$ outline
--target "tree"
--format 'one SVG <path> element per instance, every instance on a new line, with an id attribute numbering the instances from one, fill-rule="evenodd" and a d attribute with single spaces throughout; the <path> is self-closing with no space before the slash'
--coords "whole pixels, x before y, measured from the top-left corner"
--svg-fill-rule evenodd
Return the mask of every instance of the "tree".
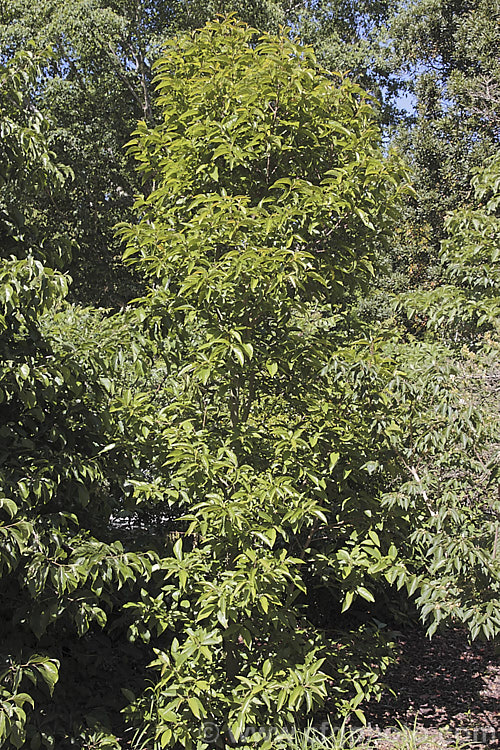
<path id="1" fill-rule="evenodd" d="M 481 166 L 484 160 L 498 151 L 499 101 L 496 93 L 499 79 L 498 56 L 499 34 L 498 25 L 490 22 L 496 12 L 496 5 L 489 0 L 466 3 L 459 0 L 434 0 L 427 2 L 414 1 L 397 6 L 390 27 L 390 34 L 395 55 L 393 66 L 409 79 L 408 87 L 416 99 L 416 111 L 411 121 L 401 129 L 398 140 L 399 146 L 414 169 L 415 198 L 409 200 L 407 223 L 396 254 L 401 258 L 393 264 L 400 269 L 405 264 L 405 280 L 412 288 L 424 284 L 428 289 L 439 282 L 441 267 L 438 258 L 441 240 L 445 237 L 444 221 L 447 214 L 468 202 L 473 189 L 471 182 L 475 169 Z"/>
<path id="2" fill-rule="evenodd" d="M 0 10 L 0 42 L 3 54 L 8 57 L 31 40 L 38 50 L 52 49 L 52 54 L 40 77 L 36 91 L 30 92 L 30 98 L 51 124 L 50 144 L 60 160 L 70 164 L 75 177 L 56 201 L 48 202 L 39 193 L 38 208 L 50 215 L 46 235 L 63 223 L 72 242 L 72 257 L 64 266 L 73 274 L 72 297 L 80 302 L 119 306 L 138 293 L 138 285 L 119 261 L 120 252 L 114 240 L 113 225 L 126 216 L 138 187 L 122 148 L 137 119 L 142 116 L 151 117 L 150 88 L 150 65 L 162 37 L 170 29 L 171 13 L 164 3 L 142 2 L 89 2 L 82 0 L 70 4 L 43 0 L 35 3 L 16 0 Z"/>
<path id="3" fill-rule="evenodd" d="M 372 276 L 378 249 L 391 223 L 403 173 L 399 163 L 382 159 L 374 111 L 362 88 L 339 76 L 325 74 L 310 51 L 283 38 L 259 37 L 253 29 L 227 21 L 209 24 L 197 34 L 176 37 L 156 67 L 162 123 L 154 128 L 140 122 L 130 147 L 146 180 L 155 184 L 151 193 L 137 200 L 140 222 L 121 229 L 129 245 L 124 255 L 151 280 L 150 313 L 167 327 L 166 365 L 169 369 L 161 461 L 166 497 L 184 513 L 173 555 L 161 562 L 166 584 L 132 608 L 148 636 L 162 634 L 154 665 L 159 673 L 154 687 L 134 710 L 143 742 L 192 746 L 202 720 L 227 728 L 237 740 L 252 727 L 279 715 L 286 721 L 324 700 L 328 680 L 333 679 L 340 712 L 358 711 L 359 701 L 372 690 L 373 674 L 363 659 L 336 652 L 305 617 L 304 579 L 327 577 L 339 612 L 358 597 L 374 601 L 365 583 L 368 546 L 381 546 L 377 563 L 380 574 L 393 566 L 392 550 L 376 534 L 378 480 L 370 481 L 371 459 L 392 461 L 389 435 L 380 428 L 389 408 L 378 389 L 393 370 L 389 361 L 365 362 L 369 346 L 353 343 L 347 310 L 353 296 Z M 329 550 L 312 542 L 332 525 L 342 531 L 333 534 Z M 323 330 L 320 311 L 327 307 L 331 330 Z M 370 392 L 369 414 L 360 399 Z M 374 432 L 380 431 L 378 449 L 372 447 Z M 335 558 L 342 571 L 327 571 Z"/>
<path id="4" fill-rule="evenodd" d="M 140 223 L 121 228 L 128 244 L 124 257 L 150 279 L 149 316 L 161 328 L 167 373 L 158 420 L 166 424 L 158 440 L 160 485 L 176 516 L 174 553 L 160 562 L 166 582 L 131 608 L 138 637 L 156 640 L 155 683 L 129 710 L 140 741 L 160 745 L 206 746 L 198 726 L 204 721 L 221 732 L 218 744 L 247 739 L 258 725 L 295 720 L 329 695 L 338 714 L 363 716 L 360 703 L 377 689 L 377 678 L 389 659 L 373 617 L 380 618 L 394 587 L 413 597 L 430 635 L 442 624 L 466 622 L 473 636 L 498 633 L 499 575 L 494 524 L 484 507 L 499 511 L 486 482 L 477 507 L 468 501 L 467 491 L 484 471 L 474 454 L 490 436 L 456 384 L 448 351 L 415 347 L 379 331 L 379 340 L 368 340 L 354 313 L 357 291 L 370 284 L 405 187 L 404 172 L 396 158 L 383 159 L 374 111 L 359 86 L 321 69 L 310 50 L 226 20 L 173 40 L 157 67 L 158 105 L 164 116 L 156 128 L 141 122 L 129 146 L 146 180 L 154 183 L 153 191 L 137 200 Z M 137 502 L 148 485 L 136 486 Z M 445 566 L 440 549 L 450 553 Z"/>
<path id="5" fill-rule="evenodd" d="M 493 637 L 499 630 L 498 497 L 487 453 L 496 440 L 488 407 L 478 409 L 448 346 L 413 342 L 358 320 L 355 312 L 364 289 L 371 284 L 392 232 L 406 175 L 397 158 L 382 155 L 376 115 L 363 89 L 343 77 L 322 70 L 310 49 L 227 20 L 173 40 L 158 66 L 158 124 L 141 122 L 129 145 L 142 170 L 147 190 L 137 201 L 138 222 L 122 225 L 127 258 L 149 283 L 149 296 L 118 315 L 66 303 L 68 278 L 47 264 L 53 254 L 39 211 L 38 192 L 51 196 L 70 179 L 50 149 L 50 126 L 38 112 L 22 106 L 41 76 L 30 55 L 19 55 L 0 68 L 2 149 L 0 299 L 0 396 L 4 421 L 0 430 L 0 572 L 5 616 L 1 622 L 0 741 L 14 747 L 121 747 L 126 720 L 137 730 L 132 745 L 204 747 L 203 722 L 213 722 L 220 745 L 237 737 L 243 743 L 262 722 L 301 720 L 328 696 L 333 713 L 362 717 L 362 700 L 380 691 L 378 679 L 389 662 L 388 603 L 413 601 L 430 632 L 449 623 L 465 623 L 473 636 Z M 486 223 L 493 222 L 495 207 L 487 191 L 477 199 L 487 201 Z M 477 190 L 496 184 L 494 165 Z M 477 213 L 472 224 L 485 240 L 483 220 Z M 468 271 L 458 279 L 467 292 Z"/>
<path id="6" fill-rule="evenodd" d="M 63 232 L 54 232 L 50 238 L 44 233 L 46 217 L 38 211 L 37 198 L 42 194 L 52 201 L 72 171 L 56 161 L 47 140 L 47 123 L 39 111 L 29 104 L 29 93 L 33 87 L 35 79 L 47 57 L 36 53 L 32 49 L 17 54 L 10 63 L 0 68 L 2 79 L 2 140 L 0 144 L 0 229 L 1 257 L 12 255 L 22 258 L 32 250 L 38 257 L 56 265 L 63 261 L 69 243 Z"/>
<path id="7" fill-rule="evenodd" d="M 494 320 L 497 293 L 495 281 L 495 198 L 483 206 L 479 203 L 491 189 L 495 192 L 495 165 L 498 161 L 499 131 L 499 101 L 496 92 L 499 83 L 498 50 L 499 40 L 498 25 L 490 23 L 496 7 L 488 0 L 471 3 L 439 0 L 431 3 L 415 2 L 402 9 L 392 26 L 396 47 L 407 70 L 413 70 L 416 82 L 417 116 L 413 125 L 402 137 L 401 143 L 415 167 L 416 195 L 409 210 L 406 238 L 401 243 L 413 256 L 413 293 L 407 297 L 409 318 L 420 318 L 422 331 L 426 329 L 425 320 L 434 328 L 445 325 L 444 331 L 470 340 L 479 332 L 475 324 L 481 318 L 483 330 Z"/>
<path id="8" fill-rule="evenodd" d="M 120 261 L 120 250 L 112 233 L 115 222 L 132 218 L 131 206 L 140 186 L 123 148 L 138 118 L 155 121 L 151 66 L 160 54 L 165 41 L 177 31 L 197 28 L 218 14 L 235 13 L 236 17 L 263 31 L 277 32 L 280 26 L 288 26 L 307 43 L 315 45 L 321 60 L 331 69 L 348 71 L 373 92 L 393 91 L 397 85 L 387 66 L 378 30 L 389 10 L 386 3 L 309 3 L 274 0 L 246 3 L 241 0 L 173 2 L 166 3 L 155 0 L 77 0 L 68 4 L 60 0 L 12 0 L 0 7 L 0 47 L 4 58 L 8 58 L 32 40 L 38 51 L 52 47 L 52 56 L 30 99 L 51 123 L 50 144 L 60 161 L 70 166 L 75 178 L 52 202 L 40 193 L 37 208 L 44 216 L 46 235 L 56 235 L 64 226 L 64 233 L 71 240 L 72 260 L 68 261 L 70 247 L 65 249 L 65 263 L 73 278 L 70 297 L 80 302 L 119 307 L 140 293 L 140 282 L 128 272 Z"/>
<path id="9" fill-rule="evenodd" d="M 87 645 L 72 641 L 89 633 L 95 625 L 103 628 L 120 599 L 119 588 L 150 576 L 153 553 L 136 554 L 117 541 L 109 525 L 110 514 L 122 508 L 122 483 L 134 474 L 134 462 L 123 423 L 136 404 L 129 389 L 134 368 L 127 352 L 143 352 L 136 313 L 108 317 L 91 310 L 75 309 L 64 302 L 69 279 L 39 260 L 50 256 L 51 245 L 38 233 L 37 212 L 28 210 L 38 191 L 50 191 L 64 182 L 65 173 L 54 160 L 48 144 L 47 122 L 36 112 L 24 109 L 29 87 L 38 75 L 37 60 L 32 55 L 19 53 L 0 70 L 2 153 L 0 233 L 0 396 L 2 423 L 0 430 L 0 576 L 2 591 L 0 670 L 0 744 L 15 747 L 54 747 L 54 742 L 88 730 L 77 725 L 85 720 L 78 712 L 79 695 L 91 694 L 91 686 L 69 691 L 75 666 L 62 657 L 71 652 L 76 661 Z M 71 707 L 64 707 L 65 695 L 71 695 Z M 76 710 L 75 727 L 70 727 Z"/>
<path id="10" fill-rule="evenodd" d="M 442 284 L 433 290 L 418 290 L 404 297 L 405 308 L 411 314 L 418 312 L 425 314 L 428 328 L 476 347 L 480 345 L 482 337 L 488 331 L 496 332 L 500 307 L 499 263 L 500 229 L 498 214 L 500 179 L 500 158 L 498 154 L 486 161 L 482 168 L 477 169 L 472 181 L 475 193 L 475 205 L 462 208 L 450 213 L 445 220 L 446 236 L 441 245 L 440 260 L 442 264 Z"/>

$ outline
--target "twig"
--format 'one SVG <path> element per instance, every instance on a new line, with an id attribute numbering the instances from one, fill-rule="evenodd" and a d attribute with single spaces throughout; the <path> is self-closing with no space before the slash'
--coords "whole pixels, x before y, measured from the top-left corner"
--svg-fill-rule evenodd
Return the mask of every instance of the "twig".
<path id="1" fill-rule="evenodd" d="M 432 509 L 427 493 L 417 472 L 414 466 L 410 466 L 409 469 L 411 473 L 417 482 L 421 486 L 422 495 L 428 507 L 429 511 L 432 516 L 438 516 L 437 512 Z"/>

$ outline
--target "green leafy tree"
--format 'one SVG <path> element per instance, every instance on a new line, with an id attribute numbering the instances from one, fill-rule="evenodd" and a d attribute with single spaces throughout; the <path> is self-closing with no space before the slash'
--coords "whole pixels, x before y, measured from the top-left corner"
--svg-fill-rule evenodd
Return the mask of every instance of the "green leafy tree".
<path id="1" fill-rule="evenodd" d="M 72 241 L 72 259 L 65 258 L 65 268 L 73 274 L 72 297 L 83 303 L 95 303 L 118 307 L 137 294 L 137 284 L 119 261 L 119 251 L 113 237 L 112 225 L 126 216 L 138 187 L 122 148 L 139 116 L 151 117 L 150 86 L 150 58 L 154 59 L 159 39 L 168 32 L 171 14 L 164 3 L 142 2 L 89 2 L 82 0 L 70 4 L 41 0 L 35 3 L 16 0 L 0 9 L 0 45 L 4 56 L 8 58 L 31 41 L 37 50 L 51 48 L 52 54 L 39 77 L 37 89 L 25 93 L 32 105 L 39 109 L 50 124 L 50 147 L 64 163 L 71 165 L 75 177 L 53 201 L 38 192 L 37 208 L 47 216 L 44 236 L 54 235 L 62 225 Z"/>
<path id="2" fill-rule="evenodd" d="M 28 53 L 18 53 L 0 72 L 2 152 L 0 234 L 0 401 L 3 419 L 0 429 L 0 575 L 2 598 L 0 665 L 0 745 L 10 747 L 54 747 L 55 738 L 72 736 L 71 715 L 78 703 L 78 691 L 71 688 L 71 663 L 64 662 L 63 654 L 84 652 L 85 644 L 71 643 L 95 628 L 103 628 L 120 599 L 120 588 L 149 577 L 154 553 L 138 554 L 124 548 L 108 526 L 111 514 L 121 508 L 122 483 L 136 471 L 124 424 L 136 405 L 129 387 L 133 382 L 131 352 L 142 352 L 137 316 L 131 313 L 108 318 L 91 310 L 75 309 L 65 303 L 69 279 L 40 261 L 49 255 L 43 235 L 38 242 L 37 212 L 30 212 L 26 193 L 55 189 L 64 179 L 64 172 L 58 167 L 48 146 L 47 124 L 38 112 L 24 112 L 23 103 L 37 72 L 37 59 Z M 72 708 L 63 707 L 69 679 Z M 64 685 L 58 695 L 59 679 Z"/>
<path id="3" fill-rule="evenodd" d="M 500 222 L 499 215 L 500 193 L 500 155 L 498 154 L 486 162 L 476 173 L 472 180 L 475 194 L 475 205 L 461 208 L 449 214 L 445 221 L 446 237 L 441 244 L 440 261 L 442 265 L 442 283 L 434 290 L 419 290 L 403 297 L 405 309 L 409 314 L 422 313 L 427 317 L 427 327 L 477 346 L 481 339 L 478 334 L 497 330 L 500 310 Z"/>
<path id="4" fill-rule="evenodd" d="M 342 567 L 330 575 L 338 612 L 357 598 L 374 601 L 365 583 L 370 548 L 381 545 L 369 507 L 377 505 L 377 480 L 369 482 L 375 453 L 391 462 L 389 435 L 382 433 L 377 451 L 371 446 L 378 422 L 387 418 L 388 405 L 377 389 L 392 370 L 390 362 L 365 363 L 368 343 L 353 344 L 346 310 L 353 296 L 372 276 L 378 248 L 390 226 L 402 178 L 400 164 L 382 159 L 374 111 L 362 88 L 338 76 L 328 76 L 318 65 L 311 50 L 230 22 L 208 24 L 199 34 L 176 37 L 155 69 L 162 123 L 153 128 L 141 122 L 129 147 L 154 190 L 136 203 L 141 222 L 121 229 L 129 245 L 124 255 L 151 280 L 151 316 L 164 320 L 169 374 L 164 413 L 168 426 L 162 433 L 162 461 L 166 496 L 184 512 L 173 556 L 160 562 L 166 578 L 162 591 L 131 608 L 147 633 L 165 634 L 154 664 L 159 674 L 154 688 L 134 712 L 139 726 L 148 718 L 143 734 L 156 746 L 206 744 L 198 734 L 202 721 L 214 722 L 239 739 L 248 728 L 280 715 L 285 722 L 323 702 L 331 678 L 340 712 L 355 710 L 374 685 L 373 670 L 343 652 L 338 657 L 305 617 L 303 584 L 307 575 L 328 576 L 323 559 L 311 550 L 311 539 L 331 524 L 343 528 L 329 551 Z M 394 564 L 389 545 L 376 557 L 379 574 Z M 320 323 L 324 305 L 334 316 L 328 331 Z M 373 412 L 367 415 L 360 400 L 369 391 Z"/>
<path id="5" fill-rule="evenodd" d="M 118 307 L 139 294 L 140 282 L 120 263 L 120 250 L 112 232 L 116 221 L 131 219 L 131 205 L 140 185 L 123 148 L 137 120 L 143 117 L 149 122 L 155 121 L 151 67 L 165 43 L 176 31 L 197 28 L 218 14 L 234 13 L 236 17 L 263 31 L 277 32 L 280 26 L 288 26 L 307 43 L 315 46 L 320 60 L 332 70 L 350 71 L 351 76 L 380 96 L 386 91 L 387 106 L 397 86 L 397 79 L 387 67 L 386 42 L 380 40 L 380 27 L 389 14 L 388 3 L 315 2 L 311 3 L 270 0 L 248 3 L 238 0 L 214 0 L 164 3 L 157 0 L 77 0 L 67 3 L 62 0 L 12 0 L 0 6 L 0 47 L 5 60 L 32 40 L 38 51 L 52 47 L 52 56 L 29 99 L 51 123 L 50 141 L 59 161 L 69 164 L 75 177 L 57 197 L 38 194 L 37 210 L 44 216 L 44 237 L 67 234 L 73 243 L 65 249 L 65 263 L 73 278 L 70 296 L 79 302 Z"/>
<path id="6" fill-rule="evenodd" d="M 9 63 L 0 67 L 2 89 L 0 93 L 2 109 L 0 152 L 0 257 L 23 257 L 31 250 L 41 259 L 56 265 L 64 260 L 69 244 L 68 238 L 60 231 L 56 231 L 49 237 L 46 233 L 45 216 L 40 215 L 38 199 L 42 194 L 52 201 L 72 171 L 56 161 L 55 155 L 50 149 L 47 134 L 47 123 L 39 111 L 32 106 L 29 97 L 43 64 L 47 62 L 47 56 L 38 54 L 31 49 L 16 54 Z"/>
<path id="7" fill-rule="evenodd" d="M 377 679 L 389 660 L 373 616 L 380 618 L 397 589 L 413 600 L 431 635 L 440 625 L 465 623 L 475 637 L 498 633 L 499 571 L 494 517 L 500 511 L 490 483 L 494 474 L 476 454 L 491 440 L 491 425 L 469 399 L 450 349 L 406 343 L 383 333 L 368 341 L 353 312 L 359 290 L 368 286 L 390 233 L 405 184 L 400 162 L 382 157 L 375 113 L 359 86 L 319 68 L 312 52 L 281 37 L 259 36 L 253 29 L 224 20 L 173 40 L 157 66 L 158 106 L 164 117 L 156 128 L 140 122 L 129 148 L 153 191 L 137 200 L 139 223 L 121 228 L 128 245 L 124 257 L 148 278 L 151 291 L 146 304 L 165 353 L 165 376 L 157 418 L 156 483 L 135 483 L 135 502 L 157 503 L 163 492 L 174 518 L 174 553 L 158 562 L 166 581 L 129 606 L 132 635 L 155 644 L 154 685 L 126 710 L 137 728 L 136 741 L 161 746 L 205 747 L 202 723 L 220 730 L 219 744 L 250 739 L 254 727 L 273 721 L 293 722 L 330 696 L 338 714 L 354 713 L 362 720 L 361 702 L 377 690 Z"/>
<path id="8" fill-rule="evenodd" d="M 392 258 L 394 270 L 402 275 L 397 291 L 422 285 L 429 289 L 439 283 L 442 267 L 439 261 L 440 244 L 445 236 L 445 218 L 449 212 L 467 204 L 473 191 L 471 180 L 475 171 L 489 157 L 498 152 L 499 134 L 499 82 L 498 49 L 500 41 L 498 24 L 492 22 L 499 12 L 496 3 L 489 0 L 465 3 L 460 0 L 435 0 L 423 2 L 417 1 L 396 6 L 390 26 L 391 47 L 396 51 L 392 66 L 408 79 L 408 87 L 416 101 L 414 114 L 400 130 L 397 140 L 400 148 L 413 168 L 414 197 L 409 199 L 406 220 Z"/>

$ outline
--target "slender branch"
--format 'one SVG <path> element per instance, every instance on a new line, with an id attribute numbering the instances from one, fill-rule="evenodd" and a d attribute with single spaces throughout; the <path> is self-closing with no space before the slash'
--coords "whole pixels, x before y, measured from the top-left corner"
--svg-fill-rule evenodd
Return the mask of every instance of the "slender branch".
<path id="1" fill-rule="evenodd" d="M 495 527 L 495 533 L 493 549 L 493 560 L 496 560 L 499 535 L 499 522 L 497 519 Z M 498 496 L 499 501 L 500 499 L 500 485 L 497 490 Z"/>
<path id="2" fill-rule="evenodd" d="M 134 99 L 140 108 L 144 112 L 145 111 L 144 104 L 140 97 L 135 90 L 135 89 L 124 73 L 121 69 L 122 63 L 118 55 L 110 43 L 109 42 L 108 47 L 112 56 L 118 63 L 119 67 L 116 68 L 116 73 L 118 77 L 125 85 L 128 89 L 132 95 Z"/>
<path id="3" fill-rule="evenodd" d="M 255 396 L 255 374 L 256 373 L 252 372 L 249 378 L 248 391 L 246 402 L 242 410 L 241 415 L 241 420 L 246 422 L 249 416 L 250 412 Z"/>
<path id="4" fill-rule="evenodd" d="M 299 558 L 303 560 L 305 557 L 306 552 L 312 540 L 314 535 L 316 532 L 318 526 L 318 522 L 319 521 L 315 520 L 312 526 L 309 534 L 304 545 Z"/>
<path id="5" fill-rule="evenodd" d="M 145 119 L 147 120 L 151 119 L 152 114 L 152 110 L 150 98 L 146 78 L 146 64 L 144 58 L 141 52 L 139 59 L 139 69 L 141 86 L 143 93 L 143 111 Z"/>
<path id="6" fill-rule="evenodd" d="M 231 386 L 229 399 L 229 403 L 231 423 L 234 430 L 238 426 L 240 419 L 240 404 L 239 383 L 239 379 L 237 376 L 233 381 Z"/>
<path id="7" fill-rule="evenodd" d="M 425 501 L 431 515 L 434 516 L 438 516 L 437 512 L 433 510 L 426 491 L 420 478 L 414 466 L 410 466 L 409 469 L 411 473 L 421 488 L 422 495 Z"/>

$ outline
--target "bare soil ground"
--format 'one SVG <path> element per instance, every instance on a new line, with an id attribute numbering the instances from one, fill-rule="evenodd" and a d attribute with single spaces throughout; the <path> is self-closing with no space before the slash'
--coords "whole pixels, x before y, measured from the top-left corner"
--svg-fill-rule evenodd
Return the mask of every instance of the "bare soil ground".
<path id="1" fill-rule="evenodd" d="M 424 736 L 441 735 L 445 732 L 458 743 L 470 741 L 491 747 L 500 747 L 500 654 L 498 646 L 491 643 L 468 643 L 466 636 L 459 631 L 451 631 L 444 635 L 434 636 L 430 642 L 421 631 L 407 631 L 399 637 L 399 658 L 387 675 L 386 680 L 393 692 L 386 690 L 380 702 L 369 704 L 366 713 L 370 727 L 377 732 L 390 730 L 399 725 L 416 728 Z"/>

